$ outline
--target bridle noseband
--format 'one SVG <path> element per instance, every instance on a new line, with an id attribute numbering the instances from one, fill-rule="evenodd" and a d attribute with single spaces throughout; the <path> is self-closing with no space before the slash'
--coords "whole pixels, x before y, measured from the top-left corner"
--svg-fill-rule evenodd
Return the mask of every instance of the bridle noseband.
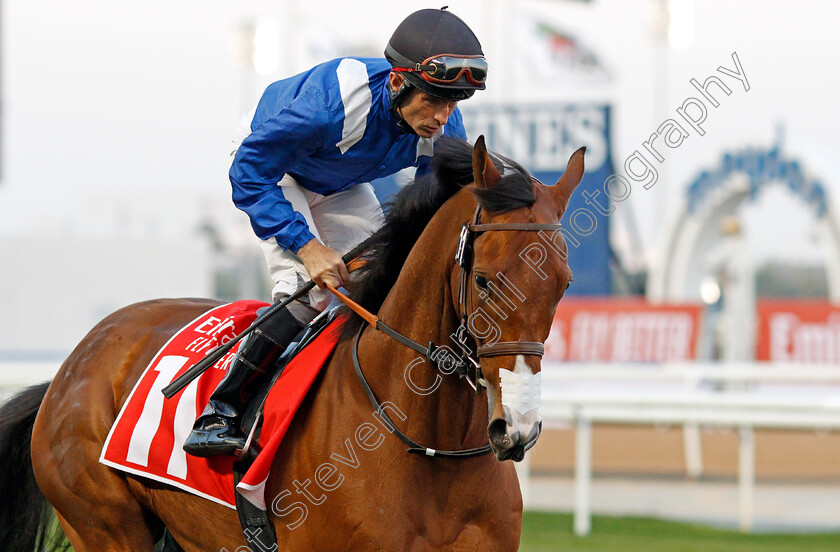
<path id="1" fill-rule="evenodd" d="M 475 310 L 469 307 L 467 290 L 473 269 L 474 245 L 475 239 L 482 233 L 494 231 L 556 231 L 561 228 L 561 224 L 533 223 L 492 223 L 480 224 L 481 207 L 477 206 L 472 222 L 462 225 L 455 259 L 460 267 L 458 296 L 460 325 L 455 334 L 462 352 L 454 369 L 443 373 L 457 372 L 478 394 L 486 383 L 482 376 L 479 360 L 484 357 L 522 355 L 543 356 L 544 343 L 525 341 L 496 342 L 476 347 L 475 355 L 471 351 L 468 341 L 478 342 L 469 332 L 468 323 Z M 397 437 L 409 446 L 408 452 L 435 457 L 466 458 L 486 454 L 492 451 L 490 445 L 459 451 L 441 451 L 420 445 L 401 432 L 389 417 L 375 396 L 363 373 L 358 356 L 358 348 L 361 337 L 367 325 L 363 323 L 356 336 L 352 352 L 355 370 L 364 390 L 376 412 L 389 426 Z M 443 348 L 431 343 L 425 347 L 388 326 L 376 317 L 368 313 L 363 318 L 376 329 L 415 351 L 440 368 L 441 355 L 436 353 Z M 340 294 L 335 294 L 352 309 L 358 312 L 357 305 Z M 469 376 L 469 367 L 473 367 L 473 380 Z"/>

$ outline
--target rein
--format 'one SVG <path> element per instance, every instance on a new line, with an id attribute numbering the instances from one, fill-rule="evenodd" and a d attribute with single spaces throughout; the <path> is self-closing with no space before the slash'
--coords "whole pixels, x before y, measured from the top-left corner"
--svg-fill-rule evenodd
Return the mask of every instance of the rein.
<path id="1" fill-rule="evenodd" d="M 409 447 L 407 452 L 417 454 L 424 454 L 430 457 L 455 458 L 466 458 L 484 455 L 492 451 L 490 444 L 481 447 L 457 451 L 441 451 L 421 445 L 410 438 L 401 431 L 389 417 L 375 396 L 362 371 L 358 356 L 358 345 L 366 326 L 362 326 L 356 336 L 353 348 L 353 360 L 355 371 L 372 406 L 376 409 L 376 413 L 385 421 L 396 436 Z"/>
<path id="2" fill-rule="evenodd" d="M 460 325 L 456 332 L 456 336 L 461 346 L 462 355 L 455 370 L 478 394 L 487 383 L 482 376 L 479 360 L 484 357 L 523 355 L 544 356 L 544 343 L 527 341 L 496 342 L 476 347 L 476 359 L 467 345 L 467 340 L 478 341 L 469 333 L 468 322 L 474 310 L 468 307 L 467 290 L 469 286 L 469 277 L 472 272 L 473 251 L 475 239 L 484 232 L 497 231 L 555 231 L 561 228 L 561 224 L 535 223 L 495 223 L 479 224 L 481 209 L 478 205 L 471 223 L 462 226 L 455 258 L 460 267 L 458 295 L 459 299 Z M 371 404 L 400 440 L 409 446 L 408 452 L 433 457 L 456 458 L 468 458 L 486 454 L 492 451 L 491 445 L 458 451 L 441 451 L 420 445 L 402 432 L 387 415 L 364 376 L 358 356 L 358 346 L 366 326 L 362 325 L 354 341 L 352 356 L 356 373 Z M 432 342 L 424 346 L 391 328 L 376 316 L 328 283 L 327 288 L 341 301 L 361 317 L 372 327 L 405 346 L 419 353 L 436 366 L 440 359 L 436 353 L 439 347 Z M 474 368 L 474 379 L 470 380 L 467 373 L 469 364 Z"/>

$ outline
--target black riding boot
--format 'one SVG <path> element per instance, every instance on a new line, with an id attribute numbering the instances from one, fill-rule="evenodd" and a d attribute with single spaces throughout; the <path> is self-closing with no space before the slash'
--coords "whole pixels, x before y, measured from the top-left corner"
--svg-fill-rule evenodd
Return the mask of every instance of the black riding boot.
<path id="1" fill-rule="evenodd" d="M 195 423 L 193 429 L 183 445 L 185 451 L 193 456 L 202 457 L 231 454 L 244 448 L 247 438 L 241 429 L 241 417 L 245 404 L 253 395 L 267 374 L 271 374 L 273 366 L 279 356 L 303 327 L 288 311 L 284 310 L 274 315 L 265 328 L 257 329 L 246 338 L 228 369 L 227 373 L 211 396 L 208 405 Z"/>

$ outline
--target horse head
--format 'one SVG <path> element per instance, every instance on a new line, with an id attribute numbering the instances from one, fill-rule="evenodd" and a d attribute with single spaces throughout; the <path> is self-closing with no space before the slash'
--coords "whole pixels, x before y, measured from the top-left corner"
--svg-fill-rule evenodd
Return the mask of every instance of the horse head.
<path id="1" fill-rule="evenodd" d="M 468 262 L 456 263 L 453 278 L 454 299 L 467 321 L 467 329 L 476 343 L 480 375 L 478 381 L 487 391 L 489 415 L 488 438 L 497 459 L 520 461 L 539 436 L 541 430 L 540 401 L 540 375 L 543 344 L 548 336 L 556 307 L 572 280 L 572 274 L 567 262 L 567 246 L 560 230 L 559 223 L 572 193 L 581 180 L 584 170 L 584 147 L 571 156 L 564 174 L 554 186 L 543 185 L 522 171 L 515 175 L 503 176 L 486 150 L 484 139 L 480 136 L 473 149 L 473 191 L 478 203 L 467 245 Z"/>

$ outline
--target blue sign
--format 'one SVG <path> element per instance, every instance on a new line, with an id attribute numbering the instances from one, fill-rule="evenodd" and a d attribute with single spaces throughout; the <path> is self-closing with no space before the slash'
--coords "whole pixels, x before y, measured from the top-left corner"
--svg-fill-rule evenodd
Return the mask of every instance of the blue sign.
<path id="1" fill-rule="evenodd" d="M 483 134 L 490 149 L 514 160 L 529 170 L 531 174 L 545 184 L 553 185 L 559 180 L 572 153 L 584 145 L 587 149 L 585 159 L 586 172 L 561 221 L 569 252 L 569 263 L 575 280 L 566 295 L 607 295 L 611 293 L 609 258 L 609 204 L 604 194 L 605 182 L 613 175 L 610 142 L 610 106 L 601 104 L 552 104 L 539 106 L 485 106 L 478 108 L 463 108 L 466 130 L 471 141 Z M 399 189 L 396 175 L 372 182 L 380 202 L 385 202 L 390 195 Z"/>
<path id="2" fill-rule="evenodd" d="M 585 159 L 586 171 L 561 221 L 569 251 L 569 263 L 574 275 L 574 281 L 566 295 L 607 295 L 611 293 L 609 261 L 609 203 L 604 195 L 605 183 L 613 173 L 610 143 L 610 106 L 598 104 L 553 104 L 538 106 L 486 106 L 474 109 L 464 108 L 464 119 L 468 134 L 472 140 L 483 133 L 489 148 L 518 162 L 545 184 L 554 184 L 561 176 L 572 153 L 582 146 L 587 147 Z"/>

